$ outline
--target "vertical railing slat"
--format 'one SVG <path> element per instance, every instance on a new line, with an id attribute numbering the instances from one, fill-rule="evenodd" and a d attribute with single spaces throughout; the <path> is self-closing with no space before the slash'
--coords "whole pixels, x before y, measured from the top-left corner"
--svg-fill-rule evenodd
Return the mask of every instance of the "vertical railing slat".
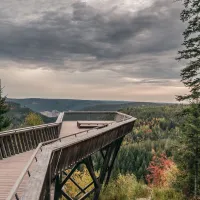
<path id="1" fill-rule="evenodd" d="M 13 135 L 15 146 L 15 150 L 16 154 L 20 153 L 18 145 L 18 142 L 16 133 L 14 134 Z"/>
<path id="2" fill-rule="evenodd" d="M 26 144 L 25 145 L 25 140 L 24 133 L 21 133 L 21 140 L 23 151 L 23 152 L 27 151 Z"/>
<path id="3" fill-rule="evenodd" d="M 0 160 L 4 159 L 3 158 L 3 155 L 1 147 L 0 148 Z"/>
<path id="4" fill-rule="evenodd" d="M 5 136 L 4 139 L 4 143 L 7 154 L 8 157 L 12 156 L 11 155 L 11 151 L 9 145 L 8 136 Z"/>
<path id="5" fill-rule="evenodd" d="M 6 150 L 3 139 L 5 137 L 2 137 L 0 143 L 1 141 L 1 144 L 3 156 L 5 159 L 7 157 L 7 153 Z"/>
<path id="6" fill-rule="evenodd" d="M 19 152 L 22 153 L 23 152 L 23 148 L 22 147 L 20 134 L 19 133 L 17 134 L 16 135 L 18 142 L 19 146 L 18 144 Z"/>
<path id="7" fill-rule="evenodd" d="M 29 144 L 27 132 L 24 133 L 24 138 L 27 151 L 31 149 Z"/>
<path id="8" fill-rule="evenodd" d="M 31 133 L 29 132 L 27 132 L 28 143 L 31 151 L 32 148 L 33 150 L 33 143 L 31 142 L 33 142 L 31 137 Z"/>
<path id="9" fill-rule="evenodd" d="M 37 144 L 36 146 L 36 141 L 35 137 L 34 130 L 31 130 L 30 133 L 32 141 L 33 147 L 33 149 L 36 148 Z"/>
<path id="10" fill-rule="evenodd" d="M 9 135 L 10 145 L 11 150 L 11 154 L 13 155 L 17 154 L 15 152 L 15 148 L 13 140 L 12 135 Z"/>

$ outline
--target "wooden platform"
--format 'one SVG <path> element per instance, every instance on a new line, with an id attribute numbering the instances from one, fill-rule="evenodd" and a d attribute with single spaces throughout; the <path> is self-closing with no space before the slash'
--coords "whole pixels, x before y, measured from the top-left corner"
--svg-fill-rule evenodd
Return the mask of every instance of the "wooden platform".
<path id="1" fill-rule="evenodd" d="M 33 154 L 34 150 L 33 150 L 22 153 L 18 154 L 17 154 L 13 156 L 0 160 L 0 200 L 6 200 L 7 197 L 12 188 L 23 170 L 26 165 L 31 157 L 32 153 Z M 63 121 L 61 129 L 59 138 L 60 137 L 68 136 L 72 135 L 76 133 L 83 132 L 100 125 L 106 124 L 110 124 L 112 122 L 110 121 L 79 121 L 79 122 L 82 126 L 81 128 L 77 126 L 77 121 Z M 20 189 L 18 194 L 21 194 L 25 186 L 28 179 L 28 177 L 22 185 L 21 185 L 19 189 Z M 63 142 L 68 140 L 68 138 L 65 138 Z M 57 142 L 61 145 L 63 143 Z M 70 138 L 69 141 L 70 143 Z"/>
<path id="2" fill-rule="evenodd" d="M 0 161 L 0 200 L 6 200 L 7 197 L 9 193 L 16 181 L 20 174 L 23 170 L 24 168 L 31 156 L 34 151 L 32 150 L 27 152 L 19 154 L 18 154 L 14 156 L 4 159 Z"/>
<path id="3" fill-rule="evenodd" d="M 73 134 L 76 133 L 80 132 L 85 130 L 85 131 L 89 129 L 79 129 L 77 126 L 77 121 L 64 121 L 62 124 L 61 130 L 60 133 L 60 137 L 68 136 Z"/>
<path id="4" fill-rule="evenodd" d="M 72 135 L 72 134 L 88 130 L 92 128 L 108 124 L 114 122 L 112 121 L 65 121 L 62 123 L 62 127 L 60 133 L 60 137 Z M 82 126 L 78 126 L 79 123 Z"/>

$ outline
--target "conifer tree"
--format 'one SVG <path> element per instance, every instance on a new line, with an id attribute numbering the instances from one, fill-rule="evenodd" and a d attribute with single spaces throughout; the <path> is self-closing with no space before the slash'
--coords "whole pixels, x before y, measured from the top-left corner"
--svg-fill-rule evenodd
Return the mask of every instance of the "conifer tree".
<path id="1" fill-rule="evenodd" d="M 184 8 L 180 15 L 181 19 L 187 26 L 183 33 L 184 39 L 183 46 L 184 46 L 183 50 L 179 51 L 179 55 L 178 60 L 186 60 L 186 66 L 181 72 L 182 82 L 189 90 L 188 94 L 178 96 L 176 99 L 180 101 L 189 100 L 190 105 L 187 109 L 183 111 L 185 118 L 184 126 L 182 128 L 182 133 L 180 138 L 181 144 L 180 151 L 182 148 L 182 152 L 180 154 L 180 165 L 184 170 L 187 174 L 187 183 L 188 187 L 187 190 L 190 195 L 197 199 L 200 194 L 199 166 L 200 164 L 200 124 L 199 126 L 200 118 L 200 55 L 200 0 L 180 0 L 183 2 Z"/>
<path id="2" fill-rule="evenodd" d="M 0 85 L 0 131 L 4 130 L 6 128 L 10 125 L 10 120 L 4 115 L 9 111 L 9 107 L 7 103 L 6 102 L 6 97 L 2 97 L 2 91 L 1 84 Z M 1 83 L 1 79 L 0 82 Z"/>
<path id="3" fill-rule="evenodd" d="M 180 0 L 183 1 L 184 8 L 180 15 L 182 21 L 188 25 L 183 33 L 184 39 L 183 45 L 184 49 L 178 52 L 179 54 L 178 60 L 186 60 L 187 62 L 186 66 L 181 72 L 182 81 L 187 88 L 189 88 L 190 92 L 190 93 L 185 95 L 179 96 L 176 98 L 180 101 L 185 100 L 189 100 L 197 102 L 199 102 L 200 94 L 200 15 L 199 17 L 200 11 L 200 1 L 198 0 Z"/>

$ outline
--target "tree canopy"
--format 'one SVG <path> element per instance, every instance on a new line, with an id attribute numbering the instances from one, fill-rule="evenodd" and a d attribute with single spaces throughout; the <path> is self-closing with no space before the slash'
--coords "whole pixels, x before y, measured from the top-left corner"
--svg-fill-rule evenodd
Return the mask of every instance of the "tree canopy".
<path id="1" fill-rule="evenodd" d="M 42 119 L 39 114 L 33 113 L 32 112 L 28 114 L 25 119 L 24 125 L 27 126 L 33 126 L 40 125 L 44 123 Z"/>
<path id="2" fill-rule="evenodd" d="M 7 103 L 6 102 L 6 97 L 2 97 L 2 89 L 0 85 L 0 131 L 4 130 L 6 128 L 10 125 L 10 121 L 9 119 L 5 114 L 9 111 L 9 107 Z"/>
<path id="3" fill-rule="evenodd" d="M 183 2 L 184 8 L 180 15 L 180 17 L 181 21 L 185 23 L 187 26 L 184 32 L 183 31 L 184 40 L 183 44 L 184 48 L 178 52 L 179 54 L 178 60 L 186 60 L 187 62 L 186 66 L 181 72 L 182 81 L 187 88 L 189 88 L 190 92 L 191 93 L 184 95 L 180 96 L 179 95 L 177 99 L 180 101 L 185 100 L 192 100 L 198 101 L 200 96 L 200 71 L 199 73 L 200 67 L 200 18 L 199 13 L 200 15 L 200 4 L 199 0 L 180 0 Z"/>

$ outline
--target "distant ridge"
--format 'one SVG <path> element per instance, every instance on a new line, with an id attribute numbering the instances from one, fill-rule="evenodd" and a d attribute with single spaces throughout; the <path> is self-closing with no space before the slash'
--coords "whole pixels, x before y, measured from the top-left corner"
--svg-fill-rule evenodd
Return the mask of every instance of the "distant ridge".
<path id="1" fill-rule="evenodd" d="M 91 100 L 87 100 L 69 99 L 44 99 L 36 98 L 18 99 L 11 99 L 11 98 L 7 100 L 10 102 L 12 102 L 19 103 L 21 106 L 30 108 L 31 109 L 37 112 L 51 111 L 54 110 L 62 111 L 67 110 L 82 110 L 86 107 L 90 107 L 93 106 L 107 104 L 105 105 L 116 104 L 120 104 L 129 103 L 125 101 L 109 101 Z"/>
<path id="2" fill-rule="evenodd" d="M 155 105 L 162 105 L 165 103 L 161 103 L 141 102 L 119 101 L 112 101 L 92 100 L 88 100 L 68 99 L 47 99 L 37 98 L 17 99 L 13 99 L 9 98 L 11 99 L 7 99 L 7 101 L 12 102 L 19 103 L 22 107 L 26 107 L 31 109 L 36 112 L 43 112 L 47 111 L 51 112 L 54 110 L 56 110 L 60 112 L 63 111 L 72 110 L 76 111 L 77 110 L 109 110 L 113 111 L 121 109 L 130 106 L 134 106 Z"/>
<path id="3" fill-rule="evenodd" d="M 33 111 L 29 108 L 27 107 L 23 107 L 19 104 L 14 102 L 8 102 L 10 109 L 10 111 L 6 114 L 9 118 L 11 121 L 11 126 L 8 128 L 12 129 L 14 128 L 18 128 L 24 123 L 25 117 L 31 112 L 35 112 Z M 44 123 L 50 123 L 55 121 L 57 119 L 55 118 L 49 118 L 40 114 L 39 114 L 41 117 Z"/>

